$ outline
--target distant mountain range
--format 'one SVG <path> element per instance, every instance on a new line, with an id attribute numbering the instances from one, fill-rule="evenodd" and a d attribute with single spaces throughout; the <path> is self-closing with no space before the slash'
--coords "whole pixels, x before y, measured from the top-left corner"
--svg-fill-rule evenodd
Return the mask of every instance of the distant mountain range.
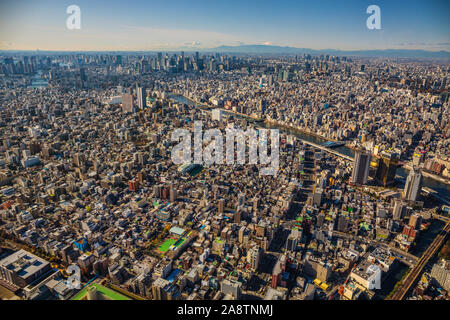
<path id="1" fill-rule="evenodd" d="M 241 45 L 239 46 L 221 46 L 214 48 L 200 50 L 206 52 L 240 53 L 259 54 L 310 54 L 314 55 L 321 54 L 327 54 L 339 56 L 354 56 L 377 57 L 393 57 L 416 58 L 450 58 L 450 51 L 433 51 L 419 50 L 397 49 L 375 50 L 359 50 L 349 51 L 330 49 L 323 49 L 319 50 L 304 48 L 298 48 L 285 46 L 263 45 Z"/>

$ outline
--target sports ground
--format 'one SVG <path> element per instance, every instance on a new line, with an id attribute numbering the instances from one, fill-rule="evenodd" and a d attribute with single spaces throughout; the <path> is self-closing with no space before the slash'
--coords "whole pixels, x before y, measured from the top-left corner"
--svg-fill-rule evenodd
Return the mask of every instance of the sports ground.
<path id="1" fill-rule="evenodd" d="M 95 283 L 92 283 L 82 289 L 77 295 L 72 298 L 72 300 L 82 300 L 85 295 L 86 295 L 88 287 L 95 286 L 98 292 L 99 292 L 104 295 L 111 300 L 131 300 L 131 299 L 121 294 L 110 289 Z"/>
<path id="2" fill-rule="evenodd" d="M 172 245 L 174 245 L 177 247 L 179 247 L 183 245 L 187 240 L 185 237 L 179 238 L 169 237 L 171 238 L 166 239 L 157 249 L 158 252 L 161 253 L 165 253 L 169 250 Z"/>
<path id="3" fill-rule="evenodd" d="M 171 245 L 175 243 L 178 240 L 174 238 L 168 238 L 170 239 L 166 239 L 158 248 L 158 251 L 164 253 L 168 251 Z"/>

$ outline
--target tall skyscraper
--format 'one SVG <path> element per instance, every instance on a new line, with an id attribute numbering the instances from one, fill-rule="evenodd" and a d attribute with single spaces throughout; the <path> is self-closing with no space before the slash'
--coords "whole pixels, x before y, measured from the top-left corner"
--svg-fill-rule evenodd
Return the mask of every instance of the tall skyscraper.
<path id="1" fill-rule="evenodd" d="M 257 246 L 250 248 L 247 253 L 247 262 L 250 263 L 251 269 L 255 271 L 258 269 L 259 263 L 261 257 L 262 251 L 258 246 Z"/>
<path id="2" fill-rule="evenodd" d="M 145 109 L 146 105 L 146 93 L 144 89 L 144 88 L 136 86 L 137 94 L 137 102 L 139 110 L 141 110 Z"/>
<path id="3" fill-rule="evenodd" d="M 413 168 L 410 172 L 407 178 L 404 190 L 404 198 L 407 200 L 412 201 L 416 201 L 417 197 L 420 192 L 422 185 L 422 175 L 420 169 L 416 167 L 413 167 Z"/>
<path id="4" fill-rule="evenodd" d="M 377 182 L 384 186 L 392 185 L 395 181 L 395 178 L 397 166 L 398 155 L 395 153 L 391 153 L 383 151 L 380 158 L 378 162 L 378 167 L 376 173 L 376 178 Z"/>
<path id="5" fill-rule="evenodd" d="M 238 239 L 239 243 L 241 243 L 242 244 L 244 240 L 244 236 L 246 231 L 246 227 L 244 226 L 242 226 L 239 230 L 238 235 Z"/>
<path id="6" fill-rule="evenodd" d="M 218 213 L 222 214 L 223 212 L 224 214 L 225 200 L 223 199 L 219 199 L 218 204 Z"/>
<path id="7" fill-rule="evenodd" d="M 85 82 L 86 80 L 87 82 L 86 69 L 84 68 L 80 68 L 80 77 L 81 81 Z"/>
<path id="8" fill-rule="evenodd" d="M 170 202 L 175 202 L 175 201 L 177 198 L 177 190 L 174 185 L 170 186 Z"/>
<path id="9" fill-rule="evenodd" d="M 396 220 L 400 220 L 403 218 L 405 210 L 405 206 L 400 199 L 396 199 L 394 204 L 393 213 L 393 219 Z"/>
<path id="10" fill-rule="evenodd" d="M 296 230 L 291 230 L 291 232 L 286 241 L 286 250 L 294 252 L 297 248 L 297 244 L 300 242 L 301 238 L 302 235 L 300 230 L 298 229 L 294 229 Z"/>
<path id="11" fill-rule="evenodd" d="M 412 216 L 411 214 L 408 225 L 412 227 L 416 230 L 419 229 L 422 222 L 422 216 L 421 216 L 417 214 L 413 214 Z"/>
<path id="12" fill-rule="evenodd" d="M 353 184 L 363 185 L 367 183 L 369 172 L 369 168 L 371 157 L 372 156 L 368 153 L 363 151 L 358 151 L 355 153 L 354 164 L 351 178 L 350 183 Z"/>
<path id="13" fill-rule="evenodd" d="M 163 53 L 159 52 L 157 54 L 157 59 L 159 64 L 162 65 L 163 61 L 162 63 L 162 54 Z"/>
<path id="14" fill-rule="evenodd" d="M 121 55 L 117 55 L 116 58 L 116 62 L 118 65 L 122 65 L 122 56 Z"/>
<path id="15" fill-rule="evenodd" d="M 240 224 L 241 222 L 241 212 L 242 211 L 238 210 L 234 213 L 234 221 L 236 224 Z"/>
<path id="16" fill-rule="evenodd" d="M 312 196 L 313 198 L 313 205 L 317 205 L 315 206 L 320 207 L 322 201 L 323 189 L 321 188 L 316 188 Z"/>

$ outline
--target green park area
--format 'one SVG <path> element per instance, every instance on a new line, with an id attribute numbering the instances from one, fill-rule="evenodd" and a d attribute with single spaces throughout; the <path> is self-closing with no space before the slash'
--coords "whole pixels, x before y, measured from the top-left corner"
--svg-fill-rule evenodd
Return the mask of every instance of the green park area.
<path id="1" fill-rule="evenodd" d="M 97 292 L 102 294 L 105 298 L 105 300 L 131 300 L 131 299 L 117 292 L 105 287 L 95 283 L 92 283 L 82 289 L 77 295 L 72 298 L 72 300 L 83 300 L 87 293 L 88 288 L 94 286 L 97 290 Z"/>

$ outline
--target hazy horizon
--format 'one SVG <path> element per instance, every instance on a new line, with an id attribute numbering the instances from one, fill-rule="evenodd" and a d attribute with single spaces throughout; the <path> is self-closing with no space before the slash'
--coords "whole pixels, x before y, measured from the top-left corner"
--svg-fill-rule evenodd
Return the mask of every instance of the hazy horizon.
<path id="1" fill-rule="evenodd" d="M 450 51 L 450 24 L 447 17 L 450 7 L 450 3 L 444 0 L 424 1 L 383 1 L 350 0 L 338 2 L 330 0 L 324 0 L 314 3 L 303 1 L 249 1 L 241 2 L 232 0 L 221 3 L 204 1 L 149 1 L 131 0 L 127 2 L 98 0 L 93 3 L 85 0 L 57 1 L 6 0 L 0 3 L 0 50 L 49 51 L 200 51 L 221 46 L 266 45 L 324 50 L 339 50 L 348 51 L 397 49 L 439 51 Z M 65 10 L 73 3 L 81 8 L 81 30 L 70 30 L 65 26 L 68 15 Z M 377 4 L 381 11 L 381 30 L 368 30 L 366 20 L 371 15 L 366 13 L 367 6 Z"/>

